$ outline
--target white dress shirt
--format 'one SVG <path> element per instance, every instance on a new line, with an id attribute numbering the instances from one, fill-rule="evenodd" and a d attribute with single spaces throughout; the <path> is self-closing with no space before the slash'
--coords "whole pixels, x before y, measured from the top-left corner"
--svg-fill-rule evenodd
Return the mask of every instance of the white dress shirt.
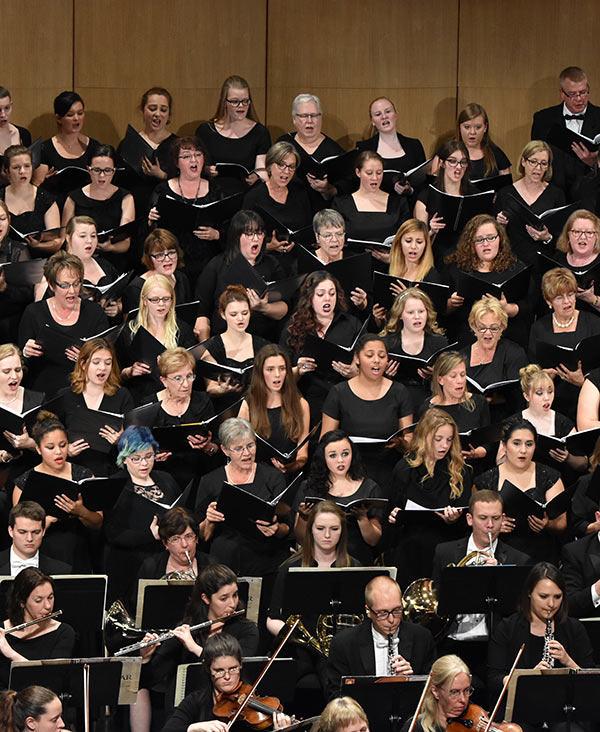
<path id="1" fill-rule="evenodd" d="M 572 131 L 580 135 L 582 129 L 584 120 L 574 119 L 564 119 L 565 126 Z M 567 108 L 565 103 L 563 103 L 563 117 L 567 115 L 571 116 L 572 114 Z M 587 104 L 585 108 L 580 114 L 584 116 L 587 109 Z"/>
<path id="2" fill-rule="evenodd" d="M 388 638 L 380 633 L 372 626 L 371 628 L 374 646 L 375 658 L 375 675 L 380 676 L 386 676 L 390 675 L 388 668 Z M 394 652 L 394 656 L 398 656 L 398 632 L 397 630 L 392 639 Z"/>
<path id="3" fill-rule="evenodd" d="M 10 551 L 10 558 L 11 576 L 16 576 L 22 569 L 30 567 L 39 568 L 39 550 L 34 556 L 29 559 L 23 559 L 17 556 L 12 545 Z"/>

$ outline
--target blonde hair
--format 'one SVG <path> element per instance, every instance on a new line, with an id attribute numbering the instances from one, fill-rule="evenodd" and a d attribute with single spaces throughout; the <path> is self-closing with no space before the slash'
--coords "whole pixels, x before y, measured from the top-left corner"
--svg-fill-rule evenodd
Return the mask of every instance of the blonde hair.
<path id="1" fill-rule="evenodd" d="M 187 365 L 194 374 L 196 366 L 196 361 L 192 354 L 183 347 L 176 347 L 164 351 L 158 358 L 158 365 L 160 376 L 164 377 L 176 370 Z"/>
<path id="2" fill-rule="evenodd" d="M 176 299 L 174 288 L 171 283 L 165 276 L 158 274 L 153 274 L 147 278 L 141 290 L 139 310 L 135 319 L 129 323 L 129 328 L 135 335 L 141 326 L 148 329 L 148 311 L 146 300 L 154 287 L 160 287 L 168 292 L 172 299 L 166 318 L 165 325 L 165 336 L 163 342 L 164 346 L 168 349 L 176 348 L 178 344 L 179 329 L 177 323 L 175 311 Z"/>
<path id="3" fill-rule="evenodd" d="M 433 477 L 433 472 L 426 463 L 431 440 L 438 429 L 449 424 L 453 430 L 453 438 L 449 453 L 449 463 L 448 468 L 450 476 L 450 496 L 453 500 L 462 495 L 464 487 L 463 482 L 463 476 L 464 460 L 462 455 L 457 425 L 451 416 L 445 411 L 436 407 L 432 407 L 423 414 L 416 427 L 411 444 L 411 452 L 406 459 L 407 463 L 412 467 L 427 466 L 427 475 L 423 477 L 422 482 Z"/>
<path id="4" fill-rule="evenodd" d="M 0 345 L 0 361 L 11 356 L 15 355 L 19 357 L 23 366 L 23 356 L 21 351 L 18 346 L 12 343 L 5 343 Z"/>
<path id="5" fill-rule="evenodd" d="M 595 253 L 600 252 L 600 219 L 593 213 L 585 209 L 578 209 L 571 214 L 567 220 L 556 243 L 556 249 L 563 252 L 572 253 L 572 249 L 569 237 L 569 233 L 573 227 L 575 220 L 580 219 L 588 220 L 592 222 L 596 231 L 596 236 L 594 248 Z"/>
<path id="6" fill-rule="evenodd" d="M 542 278 L 542 291 L 544 299 L 550 302 L 559 295 L 563 295 L 568 293 L 577 292 L 578 287 L 576 278 L 572 271 L 563 267 L 556 267 L 546 272 Z"/>
<path id="7" fill-rule="evenodd" d="M 533 155 L 540 152 L 546 152 L 548 155 L 548 167 L 544 172 L 543 181 L 547 182 L 551 180 L 553 173 L 552 165 L 553 157 L 552 151 L 550 147 L 545 141 L 537 140 L 532 140 L 525 145 L 520 154 L 518 168 L 519 178 L 523 178 L 525 173 L 523 163 L 523 159 L 528 159 Z"/>
<path id="8" fill-rule="evenodd" d="M 384 328 L 379 335 L 383 336 L 400 331 L 399 324 L 407 303 L 410 298 L 416 299 L 424 304 L 427 314 L 427 318 L 425 326 L 425 332 L 439 334 L 443 334 L 444 330 L 437 324 L 437 315 L 432 302 L 428 295 L 420 289 L 413 287 L 405 290 L 397 297 L 391 309 L 388 320 Z"/>
<path id="9" fill-rule="evenodd" d="M 431 675 L 432 685 L 426 697 L 420 714 L 417 720 L 420 722 L 424 732 L 435 732 L 439 729 L 437 717 L 437 701 L 433 694 L 432 689 L 434 687 L 438 689 L 448 682 L 452 684 L 454 680 L 460 673 L 464 673 L 471 677 L 471 673 L 468 667 L 462 659 L 456 655 L 446 655 L 437 659 L 433 664 L 431 668 Z"/>
<path id="10" fill-rule="evenodd" d="M 554 382 L 548 373 L 543 370 L 538 364 L 528 364 L 527 366 L 523 367 L 519 370 L 521 388 L 523 393 L 529 395 L 538 385 L 547 384 L 553 386 Z"/>
<path id="11" fill-rule="evenodd" d="M 466 373 L 467 367 L 466 358 L 457 351 L 446 351 L 437 358 L 433 367 L 431 380 L 433 397 L 437 397 L 440 401 L 444 399 L 443 389 L 438 379 L 440 379 L 460 364 L 464 364 Z M 471 412 L 475 410 L 475 403 L 470 392 L 465 388 L 462 404 L 467 410 Z"/>
<path id="12" fill-rule="evenodd" d="M 390 256 L 389 274 L 395 276 L 402 277 L 406 271 L 407 267 L 401 244 L 403 237 L 410 233 L 421 233 L 425 241 L 425 248 L 421 257 L 415 279 L 421 282 L 434 265 L 434 259 L 428 226 L 423 222 L 415 218 L 411 218 L 404 222 L 398 230 L 395 236 L 391 247 Z"/>
<path id="13" fill-rule="evenodd" d="M 68 222 L 65 229 L 68 244 L 70 245 L 70 238 L 73 234 L 76 226 L 79 225 L 87 225 L 92 226 L 97 230 L 97 225 L 95 220 L 89 216 L 85 216 L 73 216 Z"/>
<path id="14" fill-rule="evenodd" d="M 321 732 L 339 732 L 358 720 L 369 723 L 365 711 L 357 701 L 350 697 L 349 696 L 336 698 L 329 702 L 321 714 L 320 721 L 320 726 Z"/>
<path id="15" fill-rule="evenodd" d="M 483 316 L 490 314 L 495 315 L 500 322 L 503 330 L 505 330 L 508 324 L 508 317 L 506 313 L 502 308 L 498 299 L 494 297 L 483 298 L 475 302 L 472 307 L 469 316 L 468 323 L 473 332 Z"/>

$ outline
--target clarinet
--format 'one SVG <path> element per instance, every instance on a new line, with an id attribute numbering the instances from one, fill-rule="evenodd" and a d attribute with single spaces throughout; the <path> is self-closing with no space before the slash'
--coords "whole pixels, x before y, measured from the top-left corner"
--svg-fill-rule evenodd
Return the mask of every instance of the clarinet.
<path id="1" fill-rule="evenodd" d="M 551 656 L 550 651 L 550 642 L 554 640 L 554 634 L 552 630 L 552 621 L 551 616 L 549 611 L 546 621 L 546 628 L 544 638 L 543 655 L 542 660 L 548 664 L 552 668 L 554 667 L 555 659 Z"/>
<path id="2" fill-rule="evenodd" d="M 387 668 L 387 672 L 389 676 L 395 676 L 395 671 L 393 665 L 393 661 L 396 655 L 394 647 L 394 639 L 392 634 L 387 634 L 388 647 Z"/>

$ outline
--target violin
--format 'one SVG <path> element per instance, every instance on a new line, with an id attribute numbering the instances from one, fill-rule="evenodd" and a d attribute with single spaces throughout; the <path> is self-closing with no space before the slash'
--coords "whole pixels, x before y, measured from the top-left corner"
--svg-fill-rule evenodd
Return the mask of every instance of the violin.
<path id="1" fill-rule="evenodd" d="M 466 729 L 476 732 L 484 732 L 489 724 L 489 713 L 477 704 L 470 703 L 461 717 L 453 720 L 447 724 L 447 732 L 465 732 Z M 522 728 L 518 724 L 511 722 L 493 722 L 489 727 L 488 732 L 522 732 Z"/>
<path id="2" fill-rule="evenodd" d="M 234 717 L 241 709 L 238 718 L 244 720 L 253 730 L 263 730 L 270 726 L 273 720 L 272 715 L 276 712 L 284 710 L 279 698 L 267 696 L 255 696 L 251 693 L 253 689 L 252 685 L 240 681 L 238 687 L 231 692 L 218 694 L 213 709 L 214 717 L 227 721 Z"/>

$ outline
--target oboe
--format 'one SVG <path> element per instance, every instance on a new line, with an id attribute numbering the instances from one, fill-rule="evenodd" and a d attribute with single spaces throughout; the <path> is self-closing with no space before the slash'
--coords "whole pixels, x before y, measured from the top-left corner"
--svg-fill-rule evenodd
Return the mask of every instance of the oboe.
<path id="1" fill-rule="evenodd" d="M 548 664 L 552 668 L 554 667 L 555 659 L 551 656 L 550 649 L 550 642 L 554 640 L 554 634 L 552 628 L 552 620 L 551 615 L 549 610 L 548 615 L 546 622 L 546 628 L 544 638 L 543 655 L 542 660 Z"/>
<path id="2" fill-rule="evenodd" d="M 393 634 L 387 634 L 388 647 L 387 668 L 387 672 L 389 676 L 395 675 L 395 671 L 393 666 L 393 662 L 395 657 L 394 640 Z"/>

